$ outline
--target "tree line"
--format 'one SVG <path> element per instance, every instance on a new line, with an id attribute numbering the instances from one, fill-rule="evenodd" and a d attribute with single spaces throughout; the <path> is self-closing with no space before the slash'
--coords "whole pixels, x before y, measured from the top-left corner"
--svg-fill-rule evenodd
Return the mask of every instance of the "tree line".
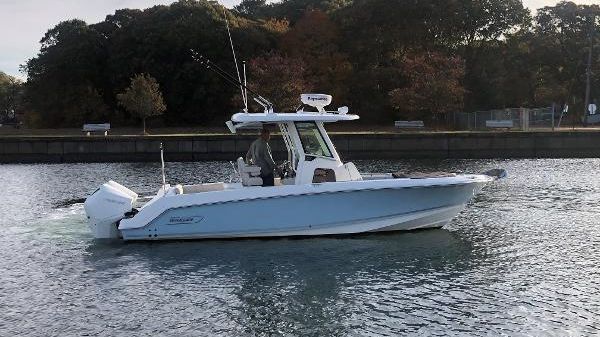
<path id="1" fill-rule="evenodd" d="M 233 9 L 226 9 L 215 1 L 181 0 L 167 6 L 157 6 L 143 10 L 121 9 L 95 25 L 77 19 L 60 22 L 43 36 L 39 54 L 22 65 L 28 81 L 19 84 L 18 109 L 22 110 L 29 125 L 43 127 L 81 126 L 82 122 L 109 121 L 117 126 L 140 123 L 139 115 L 119 103 L 118 97 L 138 74 L 149 74 L 160 86 L 166 110 L 156 123 L 175 126 L 219 124 L 242 107 L 239 90 L 227 84 L 191 57 L 191 48 L 225 69 L 235 72 L 224 17 L 228 20 L 238 59 L 246 61 L 249 85 L 273 102 L 277 110 L 294 110 L 299 104 L 299 94 L 305 92 L 331 93 L 336 105 L 346 105 L 369 123 L 389 123 L 395 119 L 443 120 L 448 113 L 508 107 L 536 107 L 568 103 L 573 111 L 583 111 L 587 57 L 590 46 L 595 47 L 592 65 L 592 98 L 600 94 L 600 32 L 600 6 L 563 2 L 531 12 L 518 0 L 285 0 L 270 4 L 263 0 L 245 0 Z"/>

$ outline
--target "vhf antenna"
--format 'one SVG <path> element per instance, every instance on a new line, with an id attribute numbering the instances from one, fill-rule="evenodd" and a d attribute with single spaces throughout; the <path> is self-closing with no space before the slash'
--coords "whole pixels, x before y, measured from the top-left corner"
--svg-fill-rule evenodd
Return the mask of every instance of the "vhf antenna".
<path id="1" fill-rule="evenodd" d="M 207 58 L 203 56 L 198 54 L 194 49 L 190 49 L 193 59 L 198 62 L 202 65 L 206 66 L 207 69 L 211 70 L 231 84 L 237 88 L 240 87 L 249 92 L 254 96 L 252 99 L 264 108 L 265 112 L 273 112 L 273 104 L 268 100 L 248 87 L 245 83 L 241 83 L 240 79 L 237 79 L 232 75 L 228 73 L 216 64 Z"/>
<path id="2" fill-rule="evenodd" d="M 243 101 L 244 106 L 244 110 L 247 114 L 248 110 L 247 94 L 243 87 L 236 55 L 229 26 L 229 24 L 225 7 L 223 7 L 223 12 L 225 21 L 230 44 L 235 65 L 238 81 L 240 84 L 240 90 Z M 245 69 L 244 70 L 244 82 L 246 82 Z"/>

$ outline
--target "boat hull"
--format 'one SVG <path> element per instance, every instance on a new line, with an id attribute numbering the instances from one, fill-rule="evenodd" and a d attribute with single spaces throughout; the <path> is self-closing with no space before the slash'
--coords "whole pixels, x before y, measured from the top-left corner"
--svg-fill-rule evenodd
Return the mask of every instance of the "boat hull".
<path id="1" fill-rule="evenodd" d="M 135 228 L 121 228 L 121 233 L 124 240 L 160 240 L 267 237 L 330 235 L 409 230 L 442 227 L 458 214 L 486 182 L 474 181 L 470 183 L 452 185 L 373 189 L 268 197 L 249 200 L 236 200 L 171 208 L 162 213 L 143 227 Z"/>

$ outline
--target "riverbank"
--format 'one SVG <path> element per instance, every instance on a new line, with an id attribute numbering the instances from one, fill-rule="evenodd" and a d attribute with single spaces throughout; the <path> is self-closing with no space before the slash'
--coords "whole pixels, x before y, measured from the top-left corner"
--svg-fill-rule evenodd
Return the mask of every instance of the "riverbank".
<path id="1" fill-rule="evenodd" d="M 562 132 L 454 132 L 376 133 L 368 132 L 332 133 L 331 137 L 339 152 L 345 160 L 362 159 L 402 159 L 425 158 L 437 159 L 456 158 L 567 158 L 600 157 L 600 132 L 592 131 L 564 131 Z M 218 134 L 193 135 L 109 136 L 0 136 L 0 163 L 30 163 L 93 162 L 135 162 L 158 161 L 160 142 L 164 144 L 166 161 L 232 160 L 245 154 L 251 142 L 257 137 L 253 134 L 236 135 Z M 285 158 L 285 148 L 282 140 L 275 137 L 272 141 L 272 148 L 276 157 Z"/>

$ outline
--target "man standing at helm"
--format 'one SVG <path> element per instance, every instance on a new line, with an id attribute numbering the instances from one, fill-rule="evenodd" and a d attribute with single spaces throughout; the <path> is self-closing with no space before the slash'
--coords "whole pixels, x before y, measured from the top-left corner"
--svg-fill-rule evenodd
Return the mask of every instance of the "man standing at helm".
<path id="1" fill-rule="evenodd" d="M 246 162 L 259 166 L 261 169 L 261 177 L 263 181 L 263 186 L 274 186 L 274 170 L 276 165 L 273 159 L 270 147 L 268 142 L 270 139 L 270 130 L 265 126 L 263 126 L 259 138 L 252 143 L 246 155 Z"/>

